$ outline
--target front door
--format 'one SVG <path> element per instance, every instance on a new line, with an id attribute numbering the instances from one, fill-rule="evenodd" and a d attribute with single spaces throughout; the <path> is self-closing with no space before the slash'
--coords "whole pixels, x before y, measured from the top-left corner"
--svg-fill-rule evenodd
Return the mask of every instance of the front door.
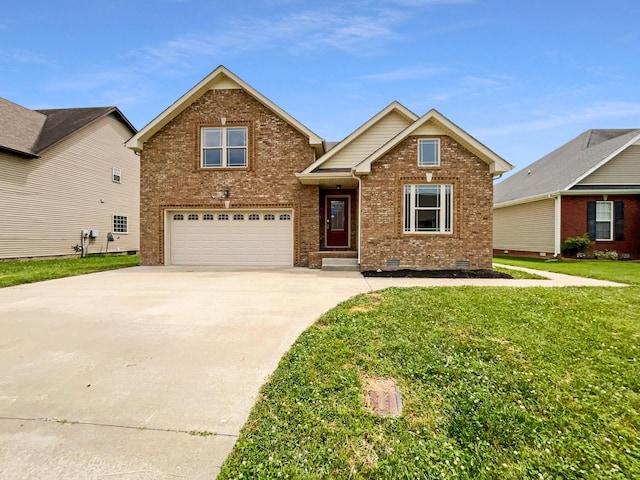
<path id="1" fill-rule="evenodd" d="M 326 196 L 325 213 L 326 235 L 326 247 L 349 247 L 349 196 Z"/>

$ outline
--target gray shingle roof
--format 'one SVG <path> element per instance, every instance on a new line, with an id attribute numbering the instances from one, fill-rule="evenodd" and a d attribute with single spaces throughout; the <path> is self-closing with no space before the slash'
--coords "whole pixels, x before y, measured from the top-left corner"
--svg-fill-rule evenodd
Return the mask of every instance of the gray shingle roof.
<path id="1" fill-rule="evenodd" d="M 93 107 L 89 108 L 51 109 L 36 111 L 45 115 L 47 119 L 41 134 L 35 147 L 35 151 L 39 152 L 49 147 L 86 125 L 87 125 L 101 117 L 107 115 L 116 108 L 114 107 Z"/>
<path id="2" fill-rule="evenodd" d="M 118 109 L 112 106 L 100 107 L 58 109 L 30 110 L 0 97 L 0 148 L 15 153 L 28 157 L 36 157 L 45 149 L 52 146 L 81 128 L 104 116 L 113 115 L 135 134 L 136 130 Z"/>
<path id="3" fill-rule="evenodd" d="M 495 186 L 494 193 L 494 203 L 496 204 L 558 192 L 566 189 L 580 177 L 634 138 L 640 134 L 640 129 L 602 129 L 598 130 L 588 130 L 569 142 L 512 175 Z"/>
<path id="4" fill-rule="evenodd" d="M 6 150 L 29 157 L 35 157 L 34 149 L 47 117 L 41 113 L 28 109 L 0 97 L 0 149 Z"/>

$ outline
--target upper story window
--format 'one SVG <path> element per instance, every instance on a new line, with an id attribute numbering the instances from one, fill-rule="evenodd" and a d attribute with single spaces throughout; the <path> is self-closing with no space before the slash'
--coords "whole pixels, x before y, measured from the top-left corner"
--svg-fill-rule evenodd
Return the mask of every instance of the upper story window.
<path id="1" fill-rule="evenodd" d="M 121 181 L 121 169 L 116 167 L 113 167 L 112 172 L 112 181 L 116 183 L 120 183 Z"/>
<path id="2" fill-rule="evenodd" d="M 418 139 L 418 166 L 440 166 L 440 139 Z"/>
<path id="3" fill-rule="evenodd" d="M 247 127 L 204 127 L 201 132 L 201 166 L 204 168 L 238 168 L 247 167 Z"/>
<path id="4" fill-rule="evenodd" d="M 421 184 L 419 185 L 405 185 L 404 228 L 404 233 L 452 233 L 453 218 L 453 185 L 427 185 Z"/>

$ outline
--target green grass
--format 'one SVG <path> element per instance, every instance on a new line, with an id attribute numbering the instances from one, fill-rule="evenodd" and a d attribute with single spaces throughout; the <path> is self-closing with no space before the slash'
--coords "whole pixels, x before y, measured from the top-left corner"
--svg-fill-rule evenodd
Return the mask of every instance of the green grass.
<path id="1" fill-rule="evenodd" d="M 640 262 L 636 261 L 617 261 L 595 260 L 569 260 L 547 261 L 543 259 L 534 258 L 499 256 L 495 256 L 494 261 L 501 264 L 516 266 L 566 274 L 630 284 L 633 285 L 640 285 Z"/>
<path id="2" fill-rule="evenodd" d="M 99 255 L 91 255 L 85 258 L 77 258 L 13 261 L 0 261 L 0 287 L 5 287 L 65 277 L 135 266 L 139 264 L 139 255 L 111 255 L 107 256 Z"/>
<path id="3" fill-rule="evenodd" d="M 219 478 L 326 478 L 563 479 L 640 478 L 640 287 L 614 288 L 460 288 L 394 288 L 354 297 L 326 313 L 296 341 L 264 388 L 228 460 L 223 464 Z M 367 411 L 361 393 L 364 377 L 392 377 L 402 392 L 404 411 L 399 418 L 383 418 Z M 628 274 L 612 274 L 618 279 Z"/>

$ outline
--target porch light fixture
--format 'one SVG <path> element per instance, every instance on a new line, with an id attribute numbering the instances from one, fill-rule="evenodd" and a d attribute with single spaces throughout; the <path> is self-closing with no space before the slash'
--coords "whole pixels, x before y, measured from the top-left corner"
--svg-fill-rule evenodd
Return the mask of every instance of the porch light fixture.
<path id="1" fill-rule="evenodd" d="M 228 187 L 225 187 L 223 192 L 224 198 L 229 198 L 230 196 L 230 192 Z"/>
<path id="2" fill-rule="evenodd" d="M 433 173 L 431 172 L 427 172 L 426 175 L 426 180 L 427 182 L 431 182 L 432 181 Z"/>
<path id="3" fill-rule="evenodd" d="M 336 184 L 336 187 L 339 191 L 342 187 L 342 185 L 340 184 Z"/>

